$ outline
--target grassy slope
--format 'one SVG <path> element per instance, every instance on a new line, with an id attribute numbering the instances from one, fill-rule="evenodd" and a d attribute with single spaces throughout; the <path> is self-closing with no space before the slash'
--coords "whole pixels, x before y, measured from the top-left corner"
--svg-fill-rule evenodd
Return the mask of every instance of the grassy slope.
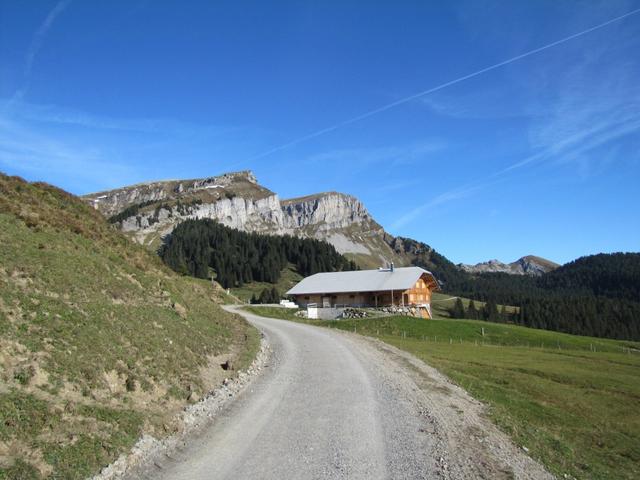
<path id="1" fill-rule="evenodd" d="M 242 287 L 230 289 L 232 294 L 244 302 L 249 302 L 253 294 L 257 298 L 264 289 L 270 289 L 275 286 L 283 297 L 284 293 L 294 286 L 303 278 L 295 269 L 292 264 L 282 271 L 280 278 L 276 284 L 273 284 L 265 282 L 253 282 L 246 284 Z"/>
<path id="2" fill-rule="evenodd" d="M 450 318 L 450 311 L 453 307 L 457 297 L 447 294 L 435 292 L 432 295 L 431 304 L 432 312 L 435 318 Z M 460 297 L 465 310 L 469 307 L 470 300 L 464 297 Z M 506 305 L 506 312 L 511 313 L 518 311 L 518 307 Z M 474 301 L 475 308 L 479 310 L 483 308 L 486 302 Z M 502 305 L 497 305 L 499 313 L 502 309 Z"/>
<path id="3" fill-rule="evenodd" d="M 213 290 L 209 283 L 176 275 L 162 265 L 157 258 L 110 228 L 99 214 L 74 197 L 52 187 L 0 176 L 0 415 L 0 478 L 85 478 L 130 448 L 143 431 L 159 437 L 178 428 L 171 419 L 188 403 L 213 387 L 223 374 L 219 365 L 219 359 L 233 357 L 240 366 L 248 364 L 259 343 L 257 333 L 243 322 L 218 308 L 222 292 Z"/>
<path id="4" fill-rule="evenodd" d="M 439 320 L 427 321 L 405 317 L 388 317 L 376 319 L 335 321 L 304 321 L 309 323 L 348 330 L 379 338 L 413 354 L 442 371 L 476 397 L 490 405 L 490 417 L 519 444 L 528 447 L 532 454 L 558 475 L 568 474 L 580 478 L 639 478 L 640 467 L 640 353 L 626 353 L 628 348 L 639 349 L 639 343 L 576 336 L 515 326 L 468 320 Z M 261 315 L 300 321 L 291 310 L 260 307 L 246 307 Z"/>

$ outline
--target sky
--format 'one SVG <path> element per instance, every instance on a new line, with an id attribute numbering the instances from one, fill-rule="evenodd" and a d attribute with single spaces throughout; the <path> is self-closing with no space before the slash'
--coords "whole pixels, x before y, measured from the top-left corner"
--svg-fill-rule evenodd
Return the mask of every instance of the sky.
<path id="1" fill-rule="evenodd" d="M 495 258 L 509 262 L 531 253 L 563 264 L 583 255 L 640 249 L 640 1 L 410 1 L 388 2 L 352 1 L 184 1 L 0 0 L 0 172 L 54 184 L 78 195 L 150 180 L 206 177 L 237 170 L 252 169 L 261 184 L 287 198 L 323 191 L 339 191 L 357 196 L 387 232 L 424 241 L 456 263 L 474 263 Z"/>

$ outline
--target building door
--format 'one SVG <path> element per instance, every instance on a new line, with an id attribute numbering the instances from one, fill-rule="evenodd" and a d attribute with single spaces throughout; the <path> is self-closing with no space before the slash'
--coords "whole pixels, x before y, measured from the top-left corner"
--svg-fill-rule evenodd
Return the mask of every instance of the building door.
<path id="1" fill-rule="evenodd" d="M 323 296 L 322 299 L 322 304 L 323 308 L 327 308 L 331 307 L 331 298 L 328 296 Z"/>

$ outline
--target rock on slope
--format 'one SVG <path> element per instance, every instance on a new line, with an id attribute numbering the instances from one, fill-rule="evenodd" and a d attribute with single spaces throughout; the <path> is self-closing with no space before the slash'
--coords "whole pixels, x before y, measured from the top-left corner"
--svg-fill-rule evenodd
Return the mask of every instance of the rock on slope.
<path id="1" fill-rule="evenodd" d="M 460 264 L 459 267 L 468 272 L 473 273 L 501 272 L 510 274 L 539 276 L 554 270 L 560 266 L 552 261 L 532 255 L 528 255 L 508 264 L 496 260 L 492 260 L 474 265 L 470 265 Z"/>
<path id="2" fill-rule="evenodd" d="M 325 240 L 334 245 L 338 251 L 353 258 L 363 267 L 377 267 L 384 263 L 393 261 L 400 266 L 410 263 L 408 257 L 399 253 L 392 248 L 392 239 L 371 216 L 363 204 L 356 197 L 336 192 L 328 192 L 297 198 L 281 200 L 277 194 L 259 185 L 254 175 L 247 170 L 203 179 L 151 182 L 88 195 L 84 198 L 140 243 L 154 247 L 183 220 L 194 218 L 212 218 L 230 227 L 260 233 L 297 235 Z"/>
<path id="3" fill-rule="evenodd" d="M 163 265 L 157 257 L 110 227 L 101 215 L 74 196 L 45 184 L 30 184 L 18 178 L 0 175 L 0 386 L 0 478 L 85 478 L 129 449 L 142 433 L 161 436 L 178 428 L 172 417 L 189 403 L 213 388 L 228 374 L 219 365 L 230 358 L 241 368 L 258 344 L 258 334 L 243 321 L 221 310 L 218 304 L 223 293 L 207 282 L 177 275 Z"/>

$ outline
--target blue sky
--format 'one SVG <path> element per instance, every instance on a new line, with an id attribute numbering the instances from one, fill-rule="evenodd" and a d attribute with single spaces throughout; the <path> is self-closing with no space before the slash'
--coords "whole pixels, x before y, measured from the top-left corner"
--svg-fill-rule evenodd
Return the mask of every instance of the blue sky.
<path id="1" fill-rule="evenodd" d="M 32 180 L 44 180 L 79 194 L 155 179 L 204 177 L 238 169 L 253 169 L 261 183 L 285 198 L 334 189 L 360 197 L 376 219 L 391 233 L 423 240 L 455 262 L 473 263 L 493 258 L 510 261 L 531 253 L 562 263 L 589 253 L 640 250 L 640 10 L 640 1 L 596 1 L 322 2 L 36 1 L 0 0 L 0 170 Z"/>

